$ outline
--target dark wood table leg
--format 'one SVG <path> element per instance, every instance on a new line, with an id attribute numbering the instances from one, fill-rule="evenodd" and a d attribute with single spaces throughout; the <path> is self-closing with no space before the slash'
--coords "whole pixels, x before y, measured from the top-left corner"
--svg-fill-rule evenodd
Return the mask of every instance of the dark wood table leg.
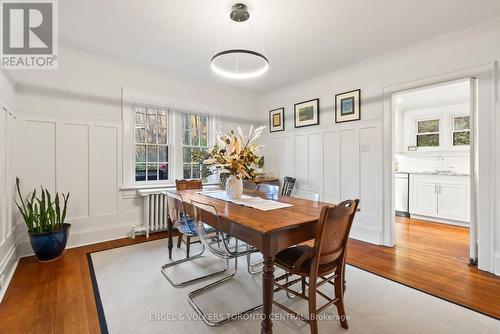
<path id="1" fill-rule="evenodd" d="M 274 279 L 274 256 L 264 255 L 264 260 L 262 281 L 263 283 L 262 287 L 263 291 L 263 318 L 261 324 L 261 333 L 272 333 L 272 322 L 271 317 L 273 301 Z"/>
<path id="2" fill-rule="evenodd" d="M 170 218 L 167 218 L 168 236 L 168 245 L 169 259 L 172 259 L 173 238 L 173 226 L 172 222 Z"/>

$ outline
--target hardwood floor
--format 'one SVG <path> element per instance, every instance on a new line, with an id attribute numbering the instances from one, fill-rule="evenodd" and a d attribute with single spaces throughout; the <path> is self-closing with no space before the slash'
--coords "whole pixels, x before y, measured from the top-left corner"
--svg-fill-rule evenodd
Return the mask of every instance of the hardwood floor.
<path id="1" fill-rule="evenodd" d="M 353 239 L 349 240 L 348 263 L 453 302 L 479 311 L 496 318 L 500 318 L 500 277 L 481 271 L 474 267 L 468 266 L 469 244 L 469 232 L 467 228 L 398 217 L 396 227 L 396 247 L 392 248 L 376 246 Z"/>
<path id="2" fill-rule="evenodd" d="M 500 278 L 467 266 L 468 252 L 468 229 L 444 225 L 424 223 L 416 220 L 398 219 L 396 239 L 397 246 L 393 248 L 381 247 L 354 240 L 349 240 L 348 262 L 353 265 L 468 307 L 473 308 L 500 319 Z M 0 333 L 100 333 L 98 319 L 86 255 L 88 253 L 146 241 L 140 237 L 134 240 L 122 239 L 67 250 L 64 256 L 58 261 L 42 264 L 38 263 L 34 257 L 30 257 L 21 259 L 4 299 L 0 306 Z M 167 237 L 165 233 L 151 235 L 149 241 Z"/>

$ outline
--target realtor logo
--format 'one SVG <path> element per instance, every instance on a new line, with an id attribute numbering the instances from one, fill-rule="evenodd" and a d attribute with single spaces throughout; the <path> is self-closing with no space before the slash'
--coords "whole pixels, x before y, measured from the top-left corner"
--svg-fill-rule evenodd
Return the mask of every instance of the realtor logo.
<path id="1" fill-rule="evenodd" d="M 27 1 L 6 1 L 2 2 L 1 6 L 2 30 L 1 67 L 7 69 L 53 69 L 57 68 L 57 45 L 57 17 L 56 4 L 55 0 L 51 0 L 39 1 L 35 0 Z"/>

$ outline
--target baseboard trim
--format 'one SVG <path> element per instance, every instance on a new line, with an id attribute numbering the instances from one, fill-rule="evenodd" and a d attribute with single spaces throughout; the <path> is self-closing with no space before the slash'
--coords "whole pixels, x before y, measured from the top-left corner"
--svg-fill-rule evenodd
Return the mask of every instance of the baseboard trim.
<path id="1" fill-rule="evenodd" d="M 19 258 L 17 255 L 17 246 L 18 246 L 16 242 L 14 242 L 9 250 L 0 263 L 0 279 L 1 279 L 0 283 L 1 287 L 0 292 L 0 304 L 5 295 L 9 285 L 13 277 L 15 271 L 19 262 Z"/>
<path id="2" fill-rule="evenodd" d="M 470 227 L 470 224 L 466 222 L 459 221 L 441 218 L 432 217 L 420 215 L 412 214 L 410 214 L 410 218 L 420 220 L 424 220 L 433 223 L 447 224 L 450 225 L 464 227 Z"/>
<path id="3" fill-rule="evenodd" d="M 500 276 L 500 252 L 495 252 L 494 258 L 493 269 L 493 273 L 498 276 Z"/>
<path id="4" fill-rule="evenodd" d="M 114 240 L 126 237 L 128 232 L 133 225 L 137 225 L 137 222 L 129 222 L 129 223 L 118 225 L 120 226 L 112 225 L 104 226 L 98 229 L 70 231 L 67 247 L 69 249 L 83 246 L 102 242 Z M 17 252 L 20 258 L 30 256 L 34 254 L 27 236 L 24 236 L 19 242 Z"/>

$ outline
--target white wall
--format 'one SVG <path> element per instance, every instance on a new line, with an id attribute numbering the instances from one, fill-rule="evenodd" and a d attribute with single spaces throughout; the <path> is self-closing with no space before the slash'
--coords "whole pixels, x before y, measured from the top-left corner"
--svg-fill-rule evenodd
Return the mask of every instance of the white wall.
<path id="1" fill-rule="evenodd" d="M 15 99 L 15 89 L 14 85 L 4 71 L 0 71 L 0 302 L 5 292 L 7 285 L 11 278 L 18 260 L 18 256 L 16 250 L 16 242 L 15 223 L 13 219 L 14 206 L 13 202 L 14 194 L 14 181 L 11 177 L 13 169 L 13 156 L 14 152 L 13 147 L 14 132 L 16 124 L 15 113 L 13 106 Z"/>
<path id="2" fill-rule="evenodd" d="M 338 125 L 334 123 L 333 103 L 335 94 L 360 88 L 362 101 L 361 110 L 362 122 L 353 122 L 349 125 L 360 130 L 371 120 L 384 122 L 384 88 L 400 84 L 493 63 L 500 59 L 500 21 L 498 21 L 456 32 L 395 52 L 357 64 L 270 92 L 260 99 L 262 122 L 268 124 L 268 111 L 280 107 L 285 107 L 285 132 L 270 135 L 268 140 L 278 144 L 270 145 L 266 157 L 266 168 L 272 169 L 275 174 L 297 176 L 304 181 L 306 170 L 307 153 L 305 139 L 299 139 L 299 144 L 279 146 L 288 137 L 304 134 L 305 138 L 318 132 L 329 131 L 341 133 L 346 125 Z M 322 136 L 322 145 L 330 150 L 321 152 L 321 147 L 314 146 L 309 148 L 309 152 L 313 149 L 315 160 L 308 163 L 315 164 L 322 161 L 340 159 L 336 166 L 323 164 L 323 173 L 314 174 L 314 183 L 325 184 L 325 189 L 313 189 L 323 191 L 324 199 L 329 199 L 324 190 L 336 192 L 346 183 L 354 190 L 349 193 L 341 193 L 342 197 L 351 196 L 361 197 L 361 207 L 370 210 L 370 214 L 381 214 L 370 220 L 360 216 L 354 227 L 368 226 L 377 233 L 352 234 L 365 240 L 369 235 L 371 242 L 382 243 L 376 236 L 383 232 L 382 201 L 382 192 L 376 183 L 384 178 L 383 169 L 392 167 L 383 165 L 381 160 L 376 158 L 383 156 L 383 147 L 377 144 L 382 140 L 382 131 L 371 130 L 364 138 L 359 131 L 355 135 L 351 134 L 345 147 L 338 143 L 338 136 Z M 319 97 L 321 106 L 320 125 L 298 130 L 293 129 L 293 104 L 299 102 Z M 493 219 L 495 226 L 495 238 L 494 245 L 496 253 L 494 271 L 500 274 L 500 218 Z M 500 136 L 496 136 L 496 151 L 491 153 L 495 158 L 495 192 L 500 192 Z M 500 112 L 499 89 L 498 78 L 494 78 L 496 101 L 496 113 Z M 372 198 L 363 198 L 363 188 L 378 194 Z M 496 117 L 494 127 L 497 132 L 500 127 L 500 117 Z M 310 187 L 309 183 L 299 182 L 299 187 Z M 496 196 L 496 207 L 500 207 L 500 196 Z M 363 147 L 365 142 L 370 142 L 369 147 Z M 341 166 L 341 173 L 337 170 L 339 162 Z"/>
<path id="3" fill-rule="evenodd" d="M 27 71 L 16 74 L 17 88 L 17 103 L 20 116 L 19 128 L 17 132 L 16 149 L 19 154 L 16 160 L 16 175 L 22 178 L 24 191 L 28 191 L 42 184 L 51 191 L 71 192 L 68 220 L 72 225 L 69 246 L 91 243 L 125 236 L 132 225 L 138 226 L 142 224 L 142 200 L 136 196 L 136 190 L 121 190 L 122 180 L 122 86 L 161 96 L 165 96 L 196 104 L 211 106 L 220 110 L 221 126 L 226 129 L 248 124 L 256 107 L 256 100 L 253 94 L 215 85 L 186 80 L 133 64 L 116 62 L 100 57 L 69 49 L 61 49 L 59 69 L 54 71 Z M 19 228 L 18 237 L 22 240 L 19 251 L 22 255 L 31 252 L 24 228 Z"/>

